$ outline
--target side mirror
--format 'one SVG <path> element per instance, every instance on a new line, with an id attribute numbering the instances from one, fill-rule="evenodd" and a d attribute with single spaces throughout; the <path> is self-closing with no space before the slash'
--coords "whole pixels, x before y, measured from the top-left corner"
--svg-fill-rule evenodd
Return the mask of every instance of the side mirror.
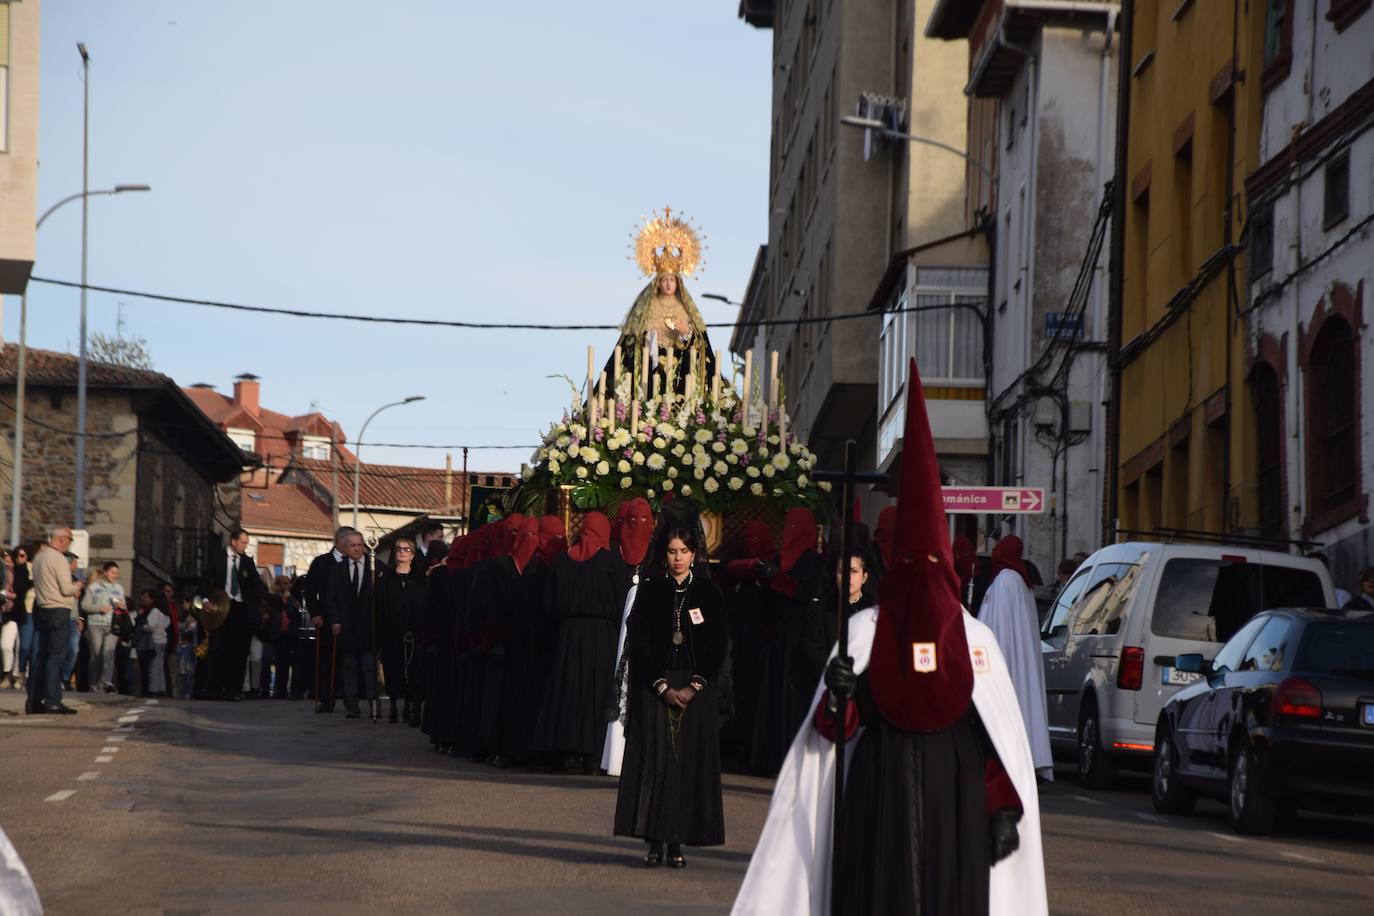
<path id="1" fill-rule="evenodd" d="M 1210 674 L 1212 670 L 1211 662 L 1198 653 L 1176 655 L 1174 668 L 1180 672 L 1198 674 Z"/>

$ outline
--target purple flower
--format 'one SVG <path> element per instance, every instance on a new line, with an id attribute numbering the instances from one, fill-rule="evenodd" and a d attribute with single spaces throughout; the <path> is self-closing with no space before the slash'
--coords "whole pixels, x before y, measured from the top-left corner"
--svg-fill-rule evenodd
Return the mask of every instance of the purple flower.
<path id="1" fill-rule="evenodd" d="M 605 436 L 605 430 L 598 426 L 592 432 L 593 441 L 601 442 Z"/>
<path id="2" fill-rule="evenodd" d="M 751 459 L 750 454 L 747 453 L 740 455 L 739 460 L 741 466 L 747 466 L 751 463 Z"/>
<path id="3" fill-rule="evenodd" d="M 617 401 L 615 410 L 617 422 L 623 422 L 626 418 L 628 410 L 625 404 Z"/>
<path id="4" fill-rule="evenodd" d="M 575 451 L 580 448 L 581 443 L 580 439 L 576 437 L 572 437 L 569 445 L 570 451 Z"/>
<path id="5" fill-rule="evenodd" d="M 634 448 L 625 448 L 622 454 L 625 459 L 632 459 L 634 452 Z"/>
<path id="6" fill-rule="evenodd" d="M 695 416 L 695 420 L 698 425 L 704 425 L 706 421 L 706 417 L 704 411 L 698 410 Z"/>

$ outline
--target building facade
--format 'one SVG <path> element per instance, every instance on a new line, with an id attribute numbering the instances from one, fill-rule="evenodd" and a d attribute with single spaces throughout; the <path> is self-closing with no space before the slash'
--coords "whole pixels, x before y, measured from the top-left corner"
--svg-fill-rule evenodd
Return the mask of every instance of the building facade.
<path id="1" fill-rule="evenodd" d="M 0 294 L 20 295 L 25 290 L 35 257 L 35 222 L 37 218 L 37 187 L 39 96 L 39 38 L 40 0 L 0 3 L 0 203 Z"/>
<path id="2" fill-rule="evenodd" d="M 1026 543 L 1028 556 L 1042 569 L 1052 569 L 1061 558 L 1099 547 L 1102 513 L 1106 375 L 1107 265 L 1110 205 L 1106 186 L 1112 175 L 1116 114 L 1118 4 L 1005 0 L 941 1 L 926 26 L 930 36 L 967 43 L 969 53 L 967 93 L 973 100 L 995 100 L 997 115 L 977 149 L 984 155 L 994 150 L 995 200 L 986 210 L 993 250 L 991 305 L 985 312 L 989 346 L 986 415 L 989 482 L 1003 486 L 1044 488 L 1045 512 L 991 519 L 992 535 L 1018 533 Z M 961 316 L 965 329 L 951 335 L 964 346 L 966 377 L 985 355 L 974 350 L 977 312 Z M 949 294 L 966 302 L 988 302 L 966 271 L 964 287 Z"/>
<path id="3" fill-rule="evenodd" d="M 1239 527 L 1261 536 L 1318 542 L 1328 555 L 1337 584 L 1353 591 L 1360 570 L 1374 558 L 1374 540 L 1369 532 L 1367 487 L 1374 478 L 1374 449 L 1366 444 L 1374 426 L 1374 375 L 1363 370 L 1374 363 L 1374 341 L 1365 331 L 1363 312 L 1374 278 L 1374 39 L 1374 15 L 1369 2 L 1276 0 L 1252 23 L 1260 54 L 1251 64 L 1262 92 L 1257 167 L 1246 176 L 1249 304 L 1244 313 L 1243 405 L 1249 428 L 1240 449 L 1246 460 L 1238 501 Z"/>

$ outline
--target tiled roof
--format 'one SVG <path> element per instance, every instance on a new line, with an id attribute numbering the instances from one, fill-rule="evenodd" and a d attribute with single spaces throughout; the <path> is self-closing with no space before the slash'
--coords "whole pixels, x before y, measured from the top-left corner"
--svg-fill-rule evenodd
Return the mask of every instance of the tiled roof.
<path id="1" fill-rule="evenodd" d="M 445 469 L 376 464 L 363 462 L 360 474 L 359 505 L 375 508 L 387 507 L 437 515 L 463 514 L 466 505 L 462 471 L 455 468 L 451 473 Z M 327 488 L 331 480 L 332 466 L 327 460 L 299 459 L 292 464 L 306 471 L 320 484 Z M 340 460 L 340 505 L 351 505 L 354 462 L 351 457 Z M 508 471 L 469 471 L 469 476 L 477 478 L 477 485 L 484 485 L 488 476 L 514 484 L 518 475 Z M 446 499 L 446 482 L 451 483 L 451 499 Z"/>
<path id="2" fill-rule="evenodd" d="M 251 532 L 268 531 L 290 532 L 326 538 L 332 537 L 333 523 L 331 512 L 314 499 L 304 488 L 294 485 L 273 483 L 264 488 L 244 487 L 242 494 L 242 526 Z"/>
<path id="3" fill-rule="evenodd" d="M 31 348 L 27 349 L 25 373 L 28 385 L 39 386 L 75 386 L 78 380 L 79 360 L 76 355 Z M 175 384 L 169 377 L 155 371 L 135 369 L 87 359 L 87 387 L 152 388 Z M 18 344 L 5 344 L 0 355 L 0 382 L 15 383 L 17 378 Z"/>
<path id="4" fill-rule="evenodd" d="M 317 425 L 324 431 L 328 431 L 331 422 L 318 412 L 294 417 L 262 407 L 256 415 L 248 414 L 257 421 L 251 427 L 257 435 L 257 452 L 266 462 L 282 468 L 290 458 L 299 435 L 310 433 L 310 427 Z M 223 428 L 229 425 L 227 421 L 244 411 L 242 405 L 235 403 L 234 399 L 211 388 L 189 387 L 182 389 L 213 423 Z M 339 448 L 342 459 L 352 460 L 352 453 L 341 444 Z M 345 437 L 341 428 L 335 434 L 340 444 Z"/>

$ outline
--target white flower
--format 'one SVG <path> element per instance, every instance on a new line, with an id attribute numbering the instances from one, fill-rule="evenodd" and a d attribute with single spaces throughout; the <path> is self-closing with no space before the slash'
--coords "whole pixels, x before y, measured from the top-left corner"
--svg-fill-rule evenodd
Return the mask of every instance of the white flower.
<path id="1" fill-rule="evenodd" d="M 749 448 L 747 441 L 737 438 L 732 441 L 731 446 L 732 452 L 737 455 L 742 455 L 748 452 Z"/>
<path id="2" fill-rule="evenodd" d="M 679 476 L 679 469 L 675 466 L 670 466 L 667 471 L 668 478 L 675 478 Z"/>
<path id="3" fill-rule="evenodd" d="M 671 449 L 671 454 L 677 457 L 683 456 L 686 451 L 685 446 L 678 444 Z"/>
<path id="4" fill-rule="evenodd" d="M 723 442 L 717 441 L 711 444 L 711 449 L 714 453 L 719 454 L 726 452 L 726 446 Z"/>
<path id="5" fill-rule="evenodd" d="M 727 455 L 725 460 L 731 465 L 737 465 L 739 461 L 739 457 L 732 453 Z"/>
<path id="6" fill-rule="evenodd" d="M 695 464 L 696 456 L 689 453 L 681 454 L 681 463 L 687 467 L 691 467 Z"/>
<path id="7" fill-rule="evenodd" d="M 570 426 L 569 431 L 574 438 L 585 439 L 587 435 L 587 430 L 585 426 L 579 423 L 575 423 Z"/>
<path id="8" fill-rule="evenodd" d="M 616 466 L 619 473 L 624 474 L 629 473 L 632 467 L 631 462 L 625 459 L 621 459 Z"/>
<path id="9" fill-rule="evenodd" d="M 640 451 L 634 451 L 632 458 L 633 465 L 640 466 L 645 463 L 645 456 Z"/>
<path id="10" fill-rule="evenodd" d="M 709 467 L 711 464 L 711 460 L 709 456 L 704 454 L 694 456 L 694 466 L 699 469 L 703 469 Z"/>
<path id="11" fill-rule="evenodd" d="M 675 430 L 671 424 L 664 422 L 657 425 L 656 431 L 660 437 L 669 438 L 673 437 Z"/>
<path id="12" fill-rule="evenodd" d="M 555 475 L 559 474 L 561 467 L 560 463 L 556 460 L 550 460 L 548 464 L 548 468 L 551 474 Z"/>
<path id="13" fill-rule="evenodd" d="M 662 488 L 665 492 L 673 490 L 674 485 L 673 480 L 669 479 L 662 482 Z"/>
<path id="14" fill-rule="evenodd" d="M 594 464 L 600 460 L 600 455 L 596 448 L 585 446 L 581 448 L 580 454 L 583 461 L 588 464 Z"/>
<path id="15" fill-rule="evenodd" d="M 556 441 L 556 445 L 560 448 L 566 448 L 570 445 L 571 441 L 570 437 L 567 435 L 560 435 Z"/>
<path id="16" fill-rule="evenodd" d="M 548 458 L 553 461 L 563 461 L 565 457 L 565 453 L 558 449 L 553 449 L 548 454 Z"/>
<path id="17" fill-rule="evenodd" d="M 584 466 L 578 466 L 576 469 L 576 474 L 577 478 L 582 479 L 586 479 L 588 475 L 588 469 Z"/>
<path id="18" fill-rule="evenodd" d="M 598 476 L 606 476 L 610 471 L 609 463 L 603 460 L 597 463 L 596 468 L 596 472 Z"/>
<path id="19" fill-rule="evenodd" d="M 660 436 L 656 436 L 652 442 L 654 449 L 661 450 L 666 447 L 666 440 Z"/>
<path id="20" fill-rule="evenodd" d="M 718 475 L 723 475 L 727 473 L 728 469 L 728 465 L 723 461 L 717 460 L 712 467 L 713 471 Z"/>
<path id="21" fill-rule="evenodd" d="M 793 456 L 798 456 L 803 452 L 803 447 L 797 442 L 790 443 L 789 450 Z"/>
<path id="22" fill-rule="evenodd" d="M 767 442 L 771 444 L 775 445 L 779 444 L 779 438 L 776 434 L 772 434 L 767 437 Z"/>
<path id="23" fill-rule="evenodd" d="M 772 465 L 779 470 L 785 470 L 790 466 L 791 462 L 787 455 L 783 452 L 779 452 L 773 456 Z"/>
<path id="24" fill-rule="evenodd" d="M 658 471 L 662 470 L 666 463 L 666 461 L 663 455 L 655 453 L 649 456 L 646 462 L 649 469 L 653 471 Z"/>
<path id="25" fill-rule="evenodd" d="M 710 478 L 705 481 L 704 486 L 705 491 L 709 494 L 715 494 L 719 489 L 719 484 L 715 478 Z"/>
<path id="26" fill-rule="evenodd" d="M 805 474 L 800 474 L 797 478 L 796 483 L 799 488 L 803 488 L 807 486 L 809 482 L 809 478 Z"/>
<path id="27" fill-rule="evenodd" d="M 758 457 L 766 459 L 768 458 L 769 454 L 768 450 L 766 446 L 761 446 L 757 451 Z"/>
<path id="28" fill-rule="evenodd" d="M 708 430 L 704 428 L 698 428 L 693 437 L 696 443 L 704 445 L 712 440 L 712 433 Z"/>
<path id="29" fill-rule="evenodd" d="M 646 497 L 652 499 L 655 495 L 655 491 L 651 488 L 646 490 Z"/>
<path id="30" fill-rule="evenodd" d="M 676 429 L 673 433 L 673 438 L 678 441 L 682 441 L 686 438 L 686 434 L 684 430 L 680 429 Z"/>
<path id="31" fill-rule="evenodd" d="M 699 481 L 705 479 L 705 469 L 698 467 L 694 469 L 693 474 L 694 478 Z"/>
<path id="32" fill-rule="evenodd" d="M 824 492 L 828 493 L 832 491 L 832 486 L 831 482 L 827 481 L 820 481 L 818 484 L 819 488 Z"/>
<path id="33" fill-rule="evenodd" d="M 753 438 L 757 433 L 757 429 L 751 425 L 743 425 L 740 431 L 745 438 Z"/>
<path id="34" fill-rule="evenodd" d="M 770 479 L 775 476 L 776 470 L 772 464 L 767 464 L 763 466 L 762 471 L 763 476 Z"/>
<path id="35" fill-rule="evenodd" d="M 738 491 L 743 488 L 744 482 L 740 477 L 731 477 L 728 482 L 728 486 L 731 491 Z"/>
<path id="36" fill-rule="evenodd" d="M 701 456 L 706 454 L 705 446 L 699 443 L 697 443 L 692 446 L 692 452 L 694 455 Z"/>
<path id="37" fill-rule="evenodd" d="M 781 488 L 773 488 L 773 496 L 780 496 L 784 494 Z"/>
<path id="38" fill-rule="evenodd" d="M 762 484 L 758 482 L 750 483 L 750 491 L 753 496 L 761 496 L 764 492 L 764 488 Z"/>
<path id="39" fill-rule="evenodd" d="M 630 476 L 621 477 L 620 487 L 623 491 L 629 489 L 633 484 L 633 480 Z"/>
<path id="40" fill-rule="evenodd" d="M 688 484 L 684 484 L 681 489 L 681 494 L 685 497 L 691 495 L 692 491 L 692 487 Z"/>
<path id="41" fill-rule="evenodd" d="M 746 468 L 746 474 L 751 478 L 757 478 L 761 475 L 758 467 L 754 465 L 751 465 Z"/>

